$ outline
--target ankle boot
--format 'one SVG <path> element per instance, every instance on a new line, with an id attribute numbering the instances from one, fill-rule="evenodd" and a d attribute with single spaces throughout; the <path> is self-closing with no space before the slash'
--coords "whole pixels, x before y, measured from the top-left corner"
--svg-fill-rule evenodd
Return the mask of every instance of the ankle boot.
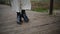
<path id="1" fill-rule="evenodd" d="M 28 22 L 29 20 L 25 12 L 25 10 L 22 10 L 22 16 L 25 22 Z"/>
<path id="2" fill-rule="evenodd" d="M 17 24 L 22 24 L 22 18 L 20 17 L 22 17 L 20 13 L 21 12 L 17 12 Z"/>

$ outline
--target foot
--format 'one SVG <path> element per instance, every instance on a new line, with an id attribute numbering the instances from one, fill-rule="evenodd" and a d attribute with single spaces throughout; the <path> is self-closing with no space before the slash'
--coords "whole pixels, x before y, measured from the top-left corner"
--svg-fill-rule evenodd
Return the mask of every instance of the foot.
<path id="1" fill-rule="evenodd" d="M 25 12 L 25 10 L 22 10 L 21 14 L 22 12 L 22 16 L 25 22 L 28 22 L 29 20 Z"/>
<path id="2" fill-rule="evenodd" d="M 29 22 L 29 20 L 27 16 L 25 15 L 27 14 L 23 14 L 23 17 L 25 22 Z"/>
<path id="3" fill-rule="evenodd" d="M 21 17 L 22 17 L 20 13 L 21 12 L 17 12 L 17 24 L 22 24 L 22 20 Z"/>
<path id="4" fill-rule="evenodd" d="M 22 19 L 21 21 L 19 15 L 17 18 L 17 24 L 22 24 Z"/>

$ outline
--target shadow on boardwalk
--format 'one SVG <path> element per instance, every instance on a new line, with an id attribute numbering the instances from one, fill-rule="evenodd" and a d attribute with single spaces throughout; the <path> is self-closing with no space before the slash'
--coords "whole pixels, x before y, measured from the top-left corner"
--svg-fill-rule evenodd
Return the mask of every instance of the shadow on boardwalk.
<path id="1" fill-rule="evenodd" d="M 16 12 L 11 10 L 12 9 L 8 6 L 4 5 L 0 5 L 0 34 L 59 34 L 60 32 L 60 10 L 54 10 L 55 15 L 53 15 L 49 16 L 48 13 L 41 13 L 30 11 L 26 11 L 28 16 L 30 20 L 29 23 L 25 23 L 25 21 L 22 25 L 18 25 L 16 22 Z"/>

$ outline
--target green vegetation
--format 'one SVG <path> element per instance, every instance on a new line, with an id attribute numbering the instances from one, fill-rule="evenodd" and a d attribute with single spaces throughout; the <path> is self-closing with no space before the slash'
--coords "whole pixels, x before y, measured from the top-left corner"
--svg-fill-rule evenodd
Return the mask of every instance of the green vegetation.
<path id="1" fill-rule="evenodd" d="M 33 9 L 33 11 L 40 12 L 48 12 L 48 9 L 40 8 L 35 8 L 37 9 Z"/>

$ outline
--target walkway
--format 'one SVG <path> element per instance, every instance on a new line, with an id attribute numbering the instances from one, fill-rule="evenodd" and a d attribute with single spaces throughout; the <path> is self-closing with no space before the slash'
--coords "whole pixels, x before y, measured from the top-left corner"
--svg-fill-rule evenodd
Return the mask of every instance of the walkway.
<path id="1" fill-rule="evenodd" d="M 56 14 L 52 15 L 49 16 L 48 13 L 44 12 L 46 13 L 42 13 L 31 11 L 26 11 L 28 16 L 30 20 L 29 23 L 25 23 L 25 22 L 21 25 L 17 24 L 16 21 L 16 12 L 12 11 L 10 7 L 5 5 L 0 5 L 0 34 L 59 34 L 60 32 L 60 10 L 54 10 L 54 13 Z"/>

